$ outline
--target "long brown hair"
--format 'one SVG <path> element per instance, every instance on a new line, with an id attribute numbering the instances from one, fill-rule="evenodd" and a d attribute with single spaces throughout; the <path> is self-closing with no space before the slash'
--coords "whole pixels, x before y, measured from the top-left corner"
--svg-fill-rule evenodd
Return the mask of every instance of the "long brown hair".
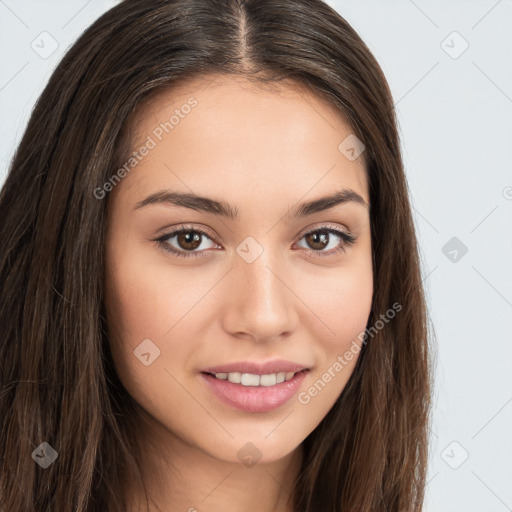
<path id="1" fill-rule="evenodd" d="M 304 442 L 304 463 L 292 493 L 294 512 L 387 512 L 421 511 L 425 485 L 431 381 L 428 316 L 420 272 L 420 260 L 401 155 L 393 100 L 384 75 L 365 43 L 338 13 L 320 0 L 125 0 L 95 21 L 68 51 L 39 98 L 13 160 L 0 196 L 0 418 L 0 512 L 126 510 L 122 494 L 123 472 L 138 475 L 129 426 L 134 404 L 113 370 L 103 304 L 105 226 L 108 198 L 99 201 L 93 192 L 109 180 L 130 149 L 122 128 L 140 101 L 183 80 L 213 73 L 238 75 L 263 85 L 290 79 L 305 86 L 329 102 L 343 115 L 365 147 L 364 159 L 370 190 L 370 215 L 374 270 L 374 293 L 368 328 L 375 325 L 395 302 L 402 306 L 394 319 L 365 339 L 355 370 L 333 408 Z M 43 471 L 32 454 L 45 441 L 59 454 L 57 460 Z"/>

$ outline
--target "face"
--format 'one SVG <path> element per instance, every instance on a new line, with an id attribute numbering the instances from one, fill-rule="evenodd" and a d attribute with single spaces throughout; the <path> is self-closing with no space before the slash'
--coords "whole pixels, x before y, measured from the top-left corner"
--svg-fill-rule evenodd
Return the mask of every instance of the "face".
<path id="1" fill-rule="evenodd" d="M 131 122 L 133 150 L 137 152 L 110 192 L 106 254 L 106 303 L 111 347 L 116 369 L 124 386 L 157 429 L 180 445 L 196 448 L 219 460 L 240 463 L 248 455 L 268 463 L 292 453 L 323 419 L 342 392 L 354 368 L 371 307 L 373 287 L 368 185 L 361 158 L 349 158 L 337 147 L 353 131 L 337 111 L 309 92 L 289 85 L 278 91 L 263 90 L 248 82 L 220 76 L 214 81 L 189 82 L 146 103 Z M 338 193 L 347 200 L 313 205 L 308 203 Z"/>

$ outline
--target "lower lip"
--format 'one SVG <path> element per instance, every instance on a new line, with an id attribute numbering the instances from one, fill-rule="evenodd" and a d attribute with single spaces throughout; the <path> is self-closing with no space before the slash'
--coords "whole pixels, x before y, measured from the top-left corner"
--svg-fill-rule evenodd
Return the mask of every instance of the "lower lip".
<path id="1" fill-rule="evenodd" d="M 246 386 L 215 378 L 212 374 L 201 373 L 201 375 L 212 391 L 216 395 L 225 403 L 237 409 L 249 412 L 267 412 L 275 409 L 283 405 L 295 395 L 299 388 L 308 371 L 308 369 L 295 374 L 293 378 L 287 381 L 271 386 Z"/>

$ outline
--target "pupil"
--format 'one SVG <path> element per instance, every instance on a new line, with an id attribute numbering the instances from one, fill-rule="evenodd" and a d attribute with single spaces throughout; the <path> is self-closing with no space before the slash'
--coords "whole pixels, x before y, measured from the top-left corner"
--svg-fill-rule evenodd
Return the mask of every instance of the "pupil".
<path id="1" fill-rule="evenodd" d="M 200 244 L 200 235 L 191 231 L 187 231 L 189 232 L 184 232 L 179 235 L 178 238 L 180 245 L 184 245 L 184 249 L 196 249 Z"/>
<path id="2" fill-rule="evenodd" d="M 309 235 L 313 240 L 312 245 L 310 242 L 310 245 L 314 246 L 315 249 L 320 249 L 324 248 L 327 244 L 327 241 L 328 233 L 324 231 L 325 232 L 321 232 L 313 233 Z M 315 244 L 319 244 L 316 247 Z"/>

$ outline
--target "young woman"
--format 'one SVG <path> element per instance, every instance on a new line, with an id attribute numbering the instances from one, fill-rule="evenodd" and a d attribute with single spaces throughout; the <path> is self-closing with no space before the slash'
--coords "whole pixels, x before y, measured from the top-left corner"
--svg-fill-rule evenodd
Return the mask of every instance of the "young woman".
<path id="1" fill-rule="evenodd" d="M 366 45 L 342 17 L 319 0 L 125 0 L 98 19 L 69 50 L 38 100 L 0 195 L 0 271 L 1 287 L 0 334 L 0 508 L 1 512 L 184 511 L 388 512 L 421 511 L 425 484 L 431 380 L 427 316 L 418 251 L 390 91 L 381 70 Z"/>

